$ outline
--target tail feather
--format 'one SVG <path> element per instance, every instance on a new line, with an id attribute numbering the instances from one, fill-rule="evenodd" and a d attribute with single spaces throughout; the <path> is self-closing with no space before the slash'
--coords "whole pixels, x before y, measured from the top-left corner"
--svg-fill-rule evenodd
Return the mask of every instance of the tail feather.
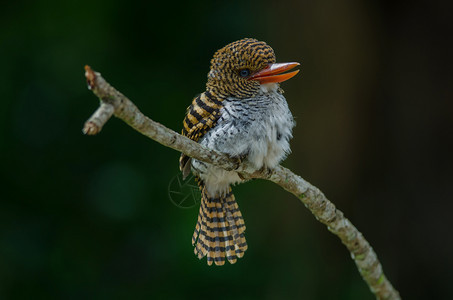
<path id="1" fill-rule="evenodd" d="M 220 244 L 218 231 L 216 234 L 217 226 L 217 216 L 216 203 L 213 201 L 210 202 L 202 201 L 201 205 L 204 207 L 202 224 L 205 223 L 207 229 L 204 233 L 205 234 L 204 238 L 207 240 L 208 246 L 207 259 L 208 265 L 212 265 L 215 260 L 218 256 L 218 260 L 220 260 L 219 250 Z M 203 239 L 203 231 L 200 236 Z"/>
<path id="2" fill-rule="evenodd" d="M 235 244 L 235 253 L 238 258 L 243 257 L 245 251 L 247 250 L 248 246 L 246 242 L 244 234 L 245 230 L 245 224 L 242 215 L 236 202 L 235 201 L 231 201 L 229 206 L 230 216 L 233 232 L 233 237 Z"/>
<path id="3" fill-rule="evenodd" d="M 213 262 L 217 265 L 223 265 L 227 259 L 232 264 L 242 257 L 247 249 L 247 245 L 244 234 L 245 229 L 245 224 L 241 213 L 230 188 L 229 192 L 224 195 L 217 195 L 214 197 L 209 196 L 203 183 L 199 180 L 199 185 L 202 192 L 202 199 L 198 219 L 192 239 L 192 243 L 195 247 L 194 252 L 200 259 L 207 255 L 207 264 L 211 266 Z"/>
<path id="4" fill-rule="evenodd" d="M 234 264 L 237 260 L 237 259 L 233 254 L 235 253 L 233 252 L 235 245 L 234 247 L 234 242 L 233 235 L 231 230 L 231 226 L 228 220 L 228 216 L 227 216 L 229 212 L 228 208 L 228 206 L 226 210 L 222 210 L 220 218 L 221 218 L 222 222 L 218 225 L 222 228 L 221 235 L 224 239 L 224 247 L 223 256 L 226 256 L 226 258 L 230 263 Z M 227 203 L 223 197 L 221 200 L 220 207 L 222 207 L 226 206 L 226 202 Z"/>
<path id="5" fill-rule="evenodd" d="M 219 229 L 215 237 L 215 251 L 213 259 L 216 265 L 224 265 L 225 261 L 225 245 L 226 237 L 224 233 L 226 229 L 224 222 L 222 222 L 223 216 L 222 218 L 223 213 L 221 201 L 214 201 L 215 207 L 212 208 L 213 212 L 212 228 L 217 228 Z"/>
<path id="6" fill-rule="evenodd" d="M 202 211 L 202 207 L 200 207 L 200 210 L 198 219 L 196 227 L 194 234 L 192 238 L 192 245 L 196 245 L 194 252 L 198 257 L 200 259 L 205 256 L 206 256 L 208 249 L 207 243 L 206 240 L 205 235 L 199 233 L 204 232 L 206 232 L 206 227 L 202 225 L 202 219 L 201 221 Z M 200 238 L 198 238 L 198 243 L 197 241 L 197 237 L 200 236 Z"/>

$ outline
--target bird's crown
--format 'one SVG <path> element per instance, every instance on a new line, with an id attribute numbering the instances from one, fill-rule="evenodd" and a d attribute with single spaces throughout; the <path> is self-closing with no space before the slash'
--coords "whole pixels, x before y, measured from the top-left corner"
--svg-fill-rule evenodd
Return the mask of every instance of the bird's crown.
<path id="1" fill-rule="evenodd" d="M 232 97 L 241 99 L 253 97 L 260 91 L 260 82 L 253 80 L 248 80 L 252 75 L 266 68 L 271 64 L 275 63 L 276 59 L 273 49 L 264 42 L 250 38 L 246 38 L 231 43 L 217 51 L 211 61 L 211 68 L 208 75 L 207 90 L 221 97 Z"/>

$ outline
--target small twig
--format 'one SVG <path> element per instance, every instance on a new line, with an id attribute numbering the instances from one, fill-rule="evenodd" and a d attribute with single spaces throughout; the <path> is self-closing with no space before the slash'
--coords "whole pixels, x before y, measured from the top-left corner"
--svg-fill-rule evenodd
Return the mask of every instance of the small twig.
<path id="1" fill-rule="evenodd" d="M 300 199 L 305 206 L 310 210 L 317 220 L 326 225 L 333 234 L 337 235 L 350 252 L 352 257 L 356 264 L 361 275 L 377 299 L 400 299 L 399 293 L 386 278 L 376 254 L 364 237 L 333 203 L 328 200 L 320 190 L 286 168 L 279 166 L 269 173 L 257 171 L 244 164 L 238 166 L 236 161 L 221 153 L 204 147 L 197 143 L 144 116 L 132 102 L 106 82 L 99 73 L 93 71 L 90 67 L 86 65 L 85 74 L 89 88 L 101 101 L 101 105 L 85 124 L 83 132 L 89 135 L 97 134 L 112 115 L 112 114 L 124 121 L 137 131 L 163 145 L 184 153 L 189 156 L 202 161 L 207 162 L 228 170 L 236 170 L 245 178 L 259 178 L 269 180 L 279 185 Z"/>
<path id="2" fill-rule="evenodd" d="M 110 118 L 113 115 L 114 111 L 114 106 L 108 103 L 102 102 L 100 106 L 85 124 L 84 128 L 83 129 L 83 133 L 89 135 L 94 135 L 100 132 L 103 126 Z"/>

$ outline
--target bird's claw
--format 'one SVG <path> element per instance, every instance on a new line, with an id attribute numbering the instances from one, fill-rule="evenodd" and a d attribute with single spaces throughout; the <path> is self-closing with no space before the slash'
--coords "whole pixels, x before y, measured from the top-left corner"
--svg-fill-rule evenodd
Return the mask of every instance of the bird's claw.
<path id="1" fill-rule="evenodd" d="M 232 156 L 230 157 L 233 161 L 235 165 L 236 166 L 232 169 L 235 170 L 235 171 L 239 169 L 239 168 L 243 163 L 246 157 L 246 155 L 240 155 L 238 156 Z M 246 180 L 246 179 L 243 175 L 238 172 L 237 174 L 241 180 Z"/>
<path id="2" fill-rule="evenodd" d="M 270 168 L 264 165 L 263 167 L 258 170 L 259 173 L 264 175 L 266 178 L 271 176 L 273 172 L 273 168 Z"/>
<path id="3" fill-rule="evenodd" d="M 230 156 L 231 160 L 233 160 L 234 165 L 235 165 L 233 169 L 234 170 L 240 169 L 239 168 L 242 164 L 245 158 L 245 156 Z"/>

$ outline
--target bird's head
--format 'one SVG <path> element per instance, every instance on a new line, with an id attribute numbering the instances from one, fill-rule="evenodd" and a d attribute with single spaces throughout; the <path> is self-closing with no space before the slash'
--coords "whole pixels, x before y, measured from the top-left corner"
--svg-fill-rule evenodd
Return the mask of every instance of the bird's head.
<path id="1" fill-rule="evenodd" d="M 276 63 L 276 58 L 273 49 L 264 42 L 249 38 L 247 38 L 229 44 L 217 51 L 211 61 L 211 67 L 208 76 L 207 89 L 222 97 L 233 97 L 243 99 L 253 97 L 259 93 L 260 89 L 271 90 L 278 88 L 278 83 L 289 79 L 297 74 L 300 70 L 282 74 L 284 72 L 293 68 L 300 63 Z"/>

